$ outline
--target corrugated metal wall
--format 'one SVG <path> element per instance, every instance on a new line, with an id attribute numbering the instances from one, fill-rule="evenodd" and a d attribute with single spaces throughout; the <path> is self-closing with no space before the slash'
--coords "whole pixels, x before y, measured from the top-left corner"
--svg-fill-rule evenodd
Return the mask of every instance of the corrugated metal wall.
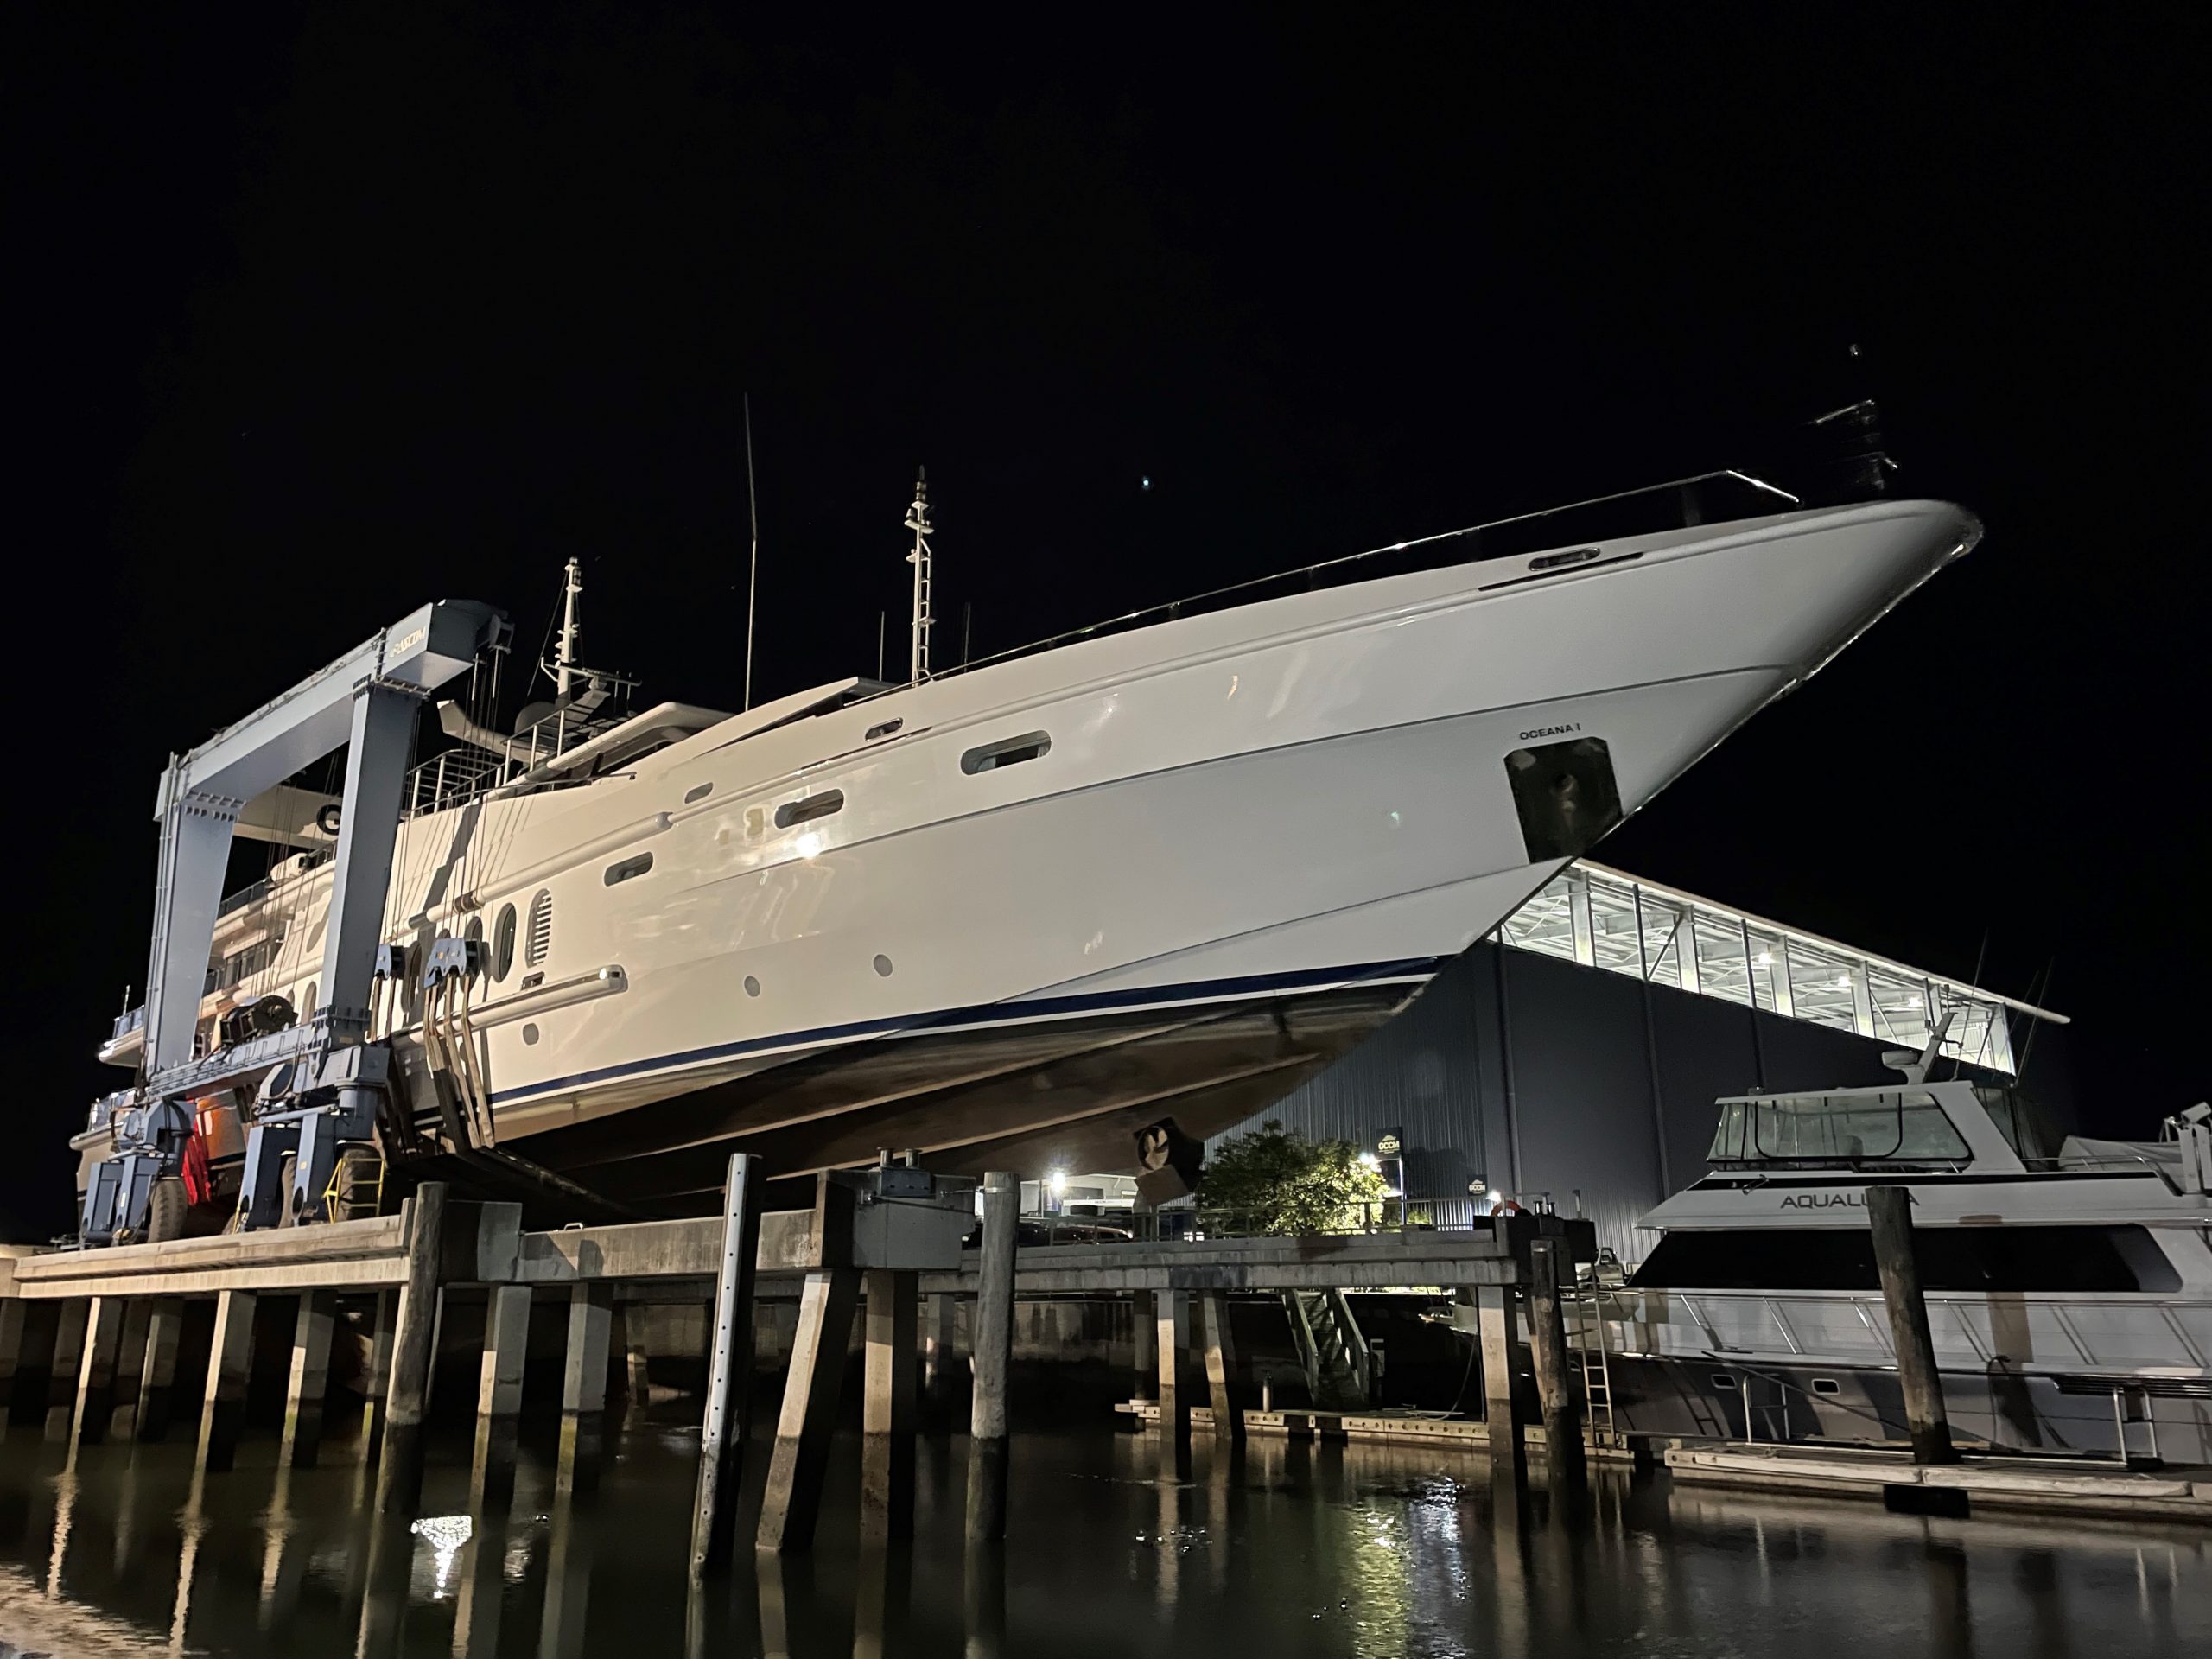
<path id="1" fill-rule="evenodd" d="M 1417 1198 L 1463 1197 L 1475 1181 L 1521 1195 L 1547 1194 L 1560 1211 L 1592 1217 L 1602 1243 L 1632 1262 L 1649 1247 L 1634 1224 L 1655 1204 L 1706 1173 L 1714 1098 L 1759 1088 L 1775 1091 L 1894 1082 L 1881 1061 L 1884 1043 L 1485 941 L 1453 964 L 1401 1016 L 1246 1127 L 1273 1120 L 1313 1137 L 1344 1137 L 1365 1148 L 1391 1128 L 1402 1135 L 1408 1194 Z M 2036 1057 L 2059 1065 L 2050 1045 Z"/>

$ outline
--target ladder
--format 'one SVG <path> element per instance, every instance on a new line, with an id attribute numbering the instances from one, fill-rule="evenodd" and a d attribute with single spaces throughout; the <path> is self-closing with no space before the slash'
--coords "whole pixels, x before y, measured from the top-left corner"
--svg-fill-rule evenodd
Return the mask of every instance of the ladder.
<path id="1" fill-rule="evenodd" d="M 1604 1324 L 1599 1307 L 1605 1292 L 1593 1284 L 1575 1298 L 1579 1317 L 1570 1345 L 1580 1363 L 1586 1414 L 1592 1433 L 1610 1440 L 1616 1438 L 1617 1431 Z"/>

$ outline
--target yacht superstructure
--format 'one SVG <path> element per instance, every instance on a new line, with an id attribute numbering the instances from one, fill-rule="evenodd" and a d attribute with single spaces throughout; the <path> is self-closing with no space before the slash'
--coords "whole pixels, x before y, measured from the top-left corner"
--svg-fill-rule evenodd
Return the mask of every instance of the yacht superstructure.
<path id="1" fill-rule="evenodd" d="M 1954 1432 L 2005 1449 L 2062 1451 L 2196 1463 L 2212 1459 L 2212 1109 L 2200 1105 L 2171 1120 L 2158 1143 L 2055 1140 L 2017 1089 L 1928 1079 L 1925 1059 L 1899 1085 L 1723 1100 L 1707 1176 L 1654 1210 L 1643 1223 L 1662 1238 L 1623 1288 L 1599 1297 L 1617 1413 L 1636 1431 L 1737 1438 L 1878 1440 L 1902 1436 L 1903 1405 L 1865 1205 L 1872 1184 L 1907 1185 L 1935 1351 Z"/>
<path id="2" fill-rule="evenodd" d="M 517 738 L 497 737 L 453 709 L 442 723 L 467 745 L 410 777 L 395 843 L 365 1039 L 391 1049 L 393 1134 L 507 1148 L 620 1204 L 679 1211 L 709 1202 L 733 1145 L 763 1154 L 779 1177 L 872 1161 L 881 1147 L 915 1147 L 944 1171 L 1139 1168 L 1252 1115 L 1390 1016 L 1430 976 L 1768 702 L 1793 688 L 1980 534 L 1968 513 L 1929 500 L 1796 510 L 1779 490 L 1727 474 L 1782 512 L 1575 543 L 1563 539 L 1505 554 L 1495 525 L 1315 568 L 1280 592 L 1241 590 L 895 688 L 836 680 L 734 715 L 666 702 L 616 723 L 597 704 L 608 678 L 583 673 Z M 329 999 L 321 973 L 334 870 L 303 854 L 219 917 L 200 1047 L 245 1039 L 255 1007 L 309 1022 Z M 237 1155 L 266 1079 L 232 1067 L 195 1110 L 214 1165 Z M 99 1109 L 80 1145 L 88 1171 L 108 1153 L 118 1109 Z M 126 1015 L 104 1056 L 139 1065 L 143 1029 Z"/>

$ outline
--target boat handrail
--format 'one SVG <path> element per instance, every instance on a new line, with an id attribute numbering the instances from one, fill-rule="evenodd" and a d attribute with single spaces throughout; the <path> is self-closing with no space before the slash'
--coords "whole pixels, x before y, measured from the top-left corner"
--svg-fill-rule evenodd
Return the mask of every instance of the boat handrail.
<path id="1" fill-rule="evenodd" d="M 933 672 L 936 680 L 1112 633 L 1122 632 L 1255 601 L 1271 587 L 1285 593 L 1310 590 L 1377 574 L 1351 567 L 1496 531 L 1542 524 L 1567 513 L 1624 504 L 1672 493 L 1680 508 L 1680 525 L 1645 526 L 1642 532 L 1613 530 L 1598 539 L 1751 516 L 1733 512 L 1707 513 L 1711 487 L 1732 484 L 1796 507 L 1802 499 L 1768 481 L 1734 468 L 1722 468 L 1507 517 L 1389 544 L 1220 587 L 1162 604 L 1151 606 Z M 1439 562 L 1432 551 L 1406 563 L 1401 575 Z M 1500 549 L 1491 556 L 1503 558 L 1513 551 L 1539 551 L 1557 543 L 1533 542 L 1524 549 Z M 1471 563 L 1474 555 L 1454 549 L 1448 563 Z"/>

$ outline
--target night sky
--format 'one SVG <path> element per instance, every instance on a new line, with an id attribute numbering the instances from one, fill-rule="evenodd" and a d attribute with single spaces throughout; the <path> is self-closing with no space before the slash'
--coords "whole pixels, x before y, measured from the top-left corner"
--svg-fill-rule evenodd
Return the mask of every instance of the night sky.
<path id="1" fill-rule="evenodd" d="M 1768 434 L 1868 391 L 1879 397 L 1902 491 L 1955 498 L 1984 517 L 1987 538 L 1800 693 L 1762 715 L 1600 850 L 1608 862 L 2063 1010 L 2088 1120 L 2134 1134 L 2202 1095 L 2205 705 L 2205 35 L 2181 10 L 1600 8 L 1032 12 L 973 34 L 823 10 L 760 33 L 733 7 L 447 5 L 433 8 L 11 8 L 0 33 L 8 115 L 8 500 L 18 889 L 11 1149 L 0 1177 L 0 1233 L 66 1224 L 71 1131 L 92 1096 L 124 1080 L 90 1059 L 126 984 L 143 982 L 162 756 L 190 746 L 431 595 L 478 596 L 510 608 L 525 653 L 543 635 L 563 560 L 585 561 L 585 659 L 642 674 L 647 695 L 738 706 L 747 533 L 740 397 L 752 394 L 762 545 L 757 696 L 874 669 L 880 611 L 904 660 L 906 504 L 922 462 L 935 500 L 942 659 L 970 605 L 978 655 L 1141 604 L 1379 543 L 1742 460 Z"/>

